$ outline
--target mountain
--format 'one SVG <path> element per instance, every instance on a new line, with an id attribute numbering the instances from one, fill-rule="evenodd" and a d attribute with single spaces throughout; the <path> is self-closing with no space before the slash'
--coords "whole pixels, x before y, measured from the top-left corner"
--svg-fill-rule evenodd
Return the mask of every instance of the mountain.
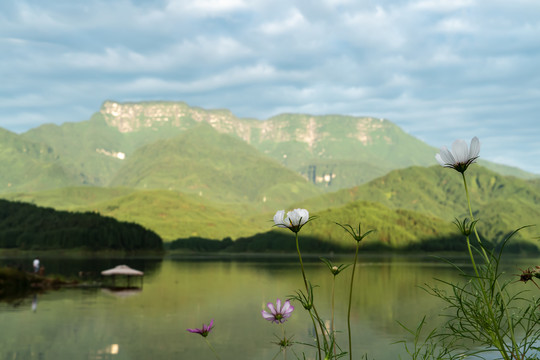
<path id="1" fill-rule="evenodd" d="M 34 206 L 30 204 L 0 200 L 0 248 L 15 248 L 27 250 L 47 250 L 70 249 L 101 250 L 123 250 L 127 251 L 146 250 L 154 250 L 161 251 L 163 247 L 162 240 L 159 236 L 137 224 L 121 222 L 109 217 L 104 217 L 92 212 L 80 213 L 75 213 Z"/>
<path id="2" fill-rule="evenodd" d="M 15 202 L 23 202 L 70 212 L 91 212 L 114 218 L 120 221 L 136 223 L 159 234 L 165 241 L 195 236 L 204 237 L 210 239 L 221 239 L 225 237 L 237 238 L 268 230 L 272 225 L 269 221 L 273 216 L 264 215 L 260 205 L 226 203 L 213 201 L 197 195 L 184 194 L 176 191 L 159 189 L 150 190 L 126 188 L 94 187 L 67 187 L 59 189 L 30 193 L 3 194 L 3 198 Z"/>
<path id="3" fill-rule="evenodd" d="M 465 193 L 461 176 L 456 171 L 438 166 L 430 167 L 412 167 L 405 169 L 395 170 L 384 176 L 360 186 L 327 194 L 292 205 L 296 207 L 303 207 L 315 212 L 337 209 L 362 201 L 376 203 L 391 209 L 410 211 L 443 221 L 448 224 L 457 218 L 461 220 L 469 216 Z M 538 182 L 502 176 L 481 166 L 473 165 L 465 173 L 475 218 L 479 219 L 478 228 L 482 235 L 491 241 L 499 240 L 510 232 L 521 226 L 535 225 L 535 227 L 522 230 L 518 237 L 532 241 L 540 232 L 538 228 L 540 216 L 540 186 Z"/>
<path id="4" fill-rule="evenodd" d="M 190 107 L 183 103 L 171 102 L 119 103 L 106 101 L 100 111 L 108 125 L 125 134 L 142 134 L 147 132 L 174 134 L 205 122 L 221 133 L 232 135 L 241 139 L 282 164 L 308 178 L 311 182 L 328 191 L 349 187 L 363 183 L 384 174 L 393 169 L 406 167 L 412 165 L 430 165 L 434 163 L 433 155 L 434 149 L 415 138 L 403 132 L 399 127 L 387 120 L 368 117 L 357 117 L 336 115 L 316 116 L 297 114 L 283 114 L 264 121 L 237 118 L 228 110 L 206 110 Z"/>
<path id="5" fill-rule="evenodd" d="M 0 173 L 0 189 L 5 192 L 30 191 L 35 191 L 50 188 L 55 188 L 73 185 L 79 183 L 74 175 L 69 173 L 59 160 L 59 156 L 52 147 L 41 143 L 29 141 L 22 138 L 16 134 L 0 128 L 0 162 L 2 165 L 2 170 Z"/>
<path id="6" fill-rule="evenodd" d="M 281 164 L 303 176 L 322 190 L 329 192 L 360 185 L 396 169 L 415 165 L 428 166 L 435 164 L 434 156 L 436 149 L 405 133 L 396 125 L 385 119 L 336 115 L 316 116 L 301 114 L 283 114 L 263 121 L 237 118 L 229 110 L 206 110 L 178 102 L 155 102 L 121 103 L 106 100 L 99 111 L 86 121 L 56 125 L 44 125 L 20 135 L 22 139 L 50 147 L 58 156 L 57 162 L 68 172 L 67 176 L 77 179 L 79 185 L 108 186 L 126 161 L 142 146 L 175 137 L 203 123 L 209 124 L 217 131 L 240 139 Z M 516 176 L 533 178 L 534 175 L 497 164 L 485 163 L 499 172 L 511 173 Z M 8 190 L 0 182 L 0 192 Z"/>
<path id="7" fill-rule="evenodd" d="M 256 202 L 269 205 L 309 198 L 319 194 L 319 190 L 300 175 L 286 168 L 239 139 L 218 132 L 208 124 L 202 124 L 170 139 L 157 141 L 139 148 L 127 159 L 110 183 L 110 186 L 151 189 L 167 189 L 196 194 L 214 200 L 233 202 Z"/>
<path id="8" fill-rule="evenodd" d="M 0 130 L 0 159 L 4 167 L 0 177 L 0 193 L 3 198 L 77 212 L 95 212 L 124 221 L 135 222 L 157 233 L 166 241 L 190 237 L 214 239 L 252 237 L 272 229 L 271 219 L 276 210 L 303 207 L 320 218 L 304 231 L 312 238 L 339 243 L 346 237 L 335 222 L 355 224 L 360 221 L 368 228 L 378 229 L 370 241 L 398 247 L 412 246 L 441 236 L 451 245 L 456 233 L 452 220 L 468 216 L 463 189 L 457 173 L 434 164 L 437 150 L 404 132 L 389 120 L 338 115 L 316 116 L 301 114 L 284 114 L 263 121 L 237 118 L 229 110 L 205 110 L 177 102 L 119 103 L 108 101 L 88 121 L 41 126 L 20 135 Z M 471 197 L 482 234 L 485 238 L 496 239 L 518 226 L 538 223 L 539 178 L 514 168 L 482 161 L 467 171 Z M 526 240 L 538 235 L 538 231 L 527 227 L 519 236 Z"/>
<path id="9" fill-rule="evenodd" d="M 69 171 L 71 176 L 77 177 L 79 185 L 107 186 L 113 176 L 121 166 L 125 150 L 119 150 L 127 147 L 126 142 L 123 135 L 115 129 L 108 126 L 101 115 L 95 114 L 90 120 L 73 123 L 66 123 L 59 126 L 51 124 L 43 125 L 22 134 L 20 138 L 38 143 L 45 144 L 53 149 L 58 156 L 58 162 Z M 131 152 L 135 147 L 128 147 Z"/>

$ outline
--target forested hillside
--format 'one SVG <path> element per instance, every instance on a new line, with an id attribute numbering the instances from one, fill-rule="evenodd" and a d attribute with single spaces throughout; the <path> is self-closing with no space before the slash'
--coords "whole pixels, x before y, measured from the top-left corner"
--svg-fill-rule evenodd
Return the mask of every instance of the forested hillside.
<path id="1" fill-rule="evenodd" d="M 366 228 L 378 230 L 369 240 L 371 248 L 411 249 L 419 246 L 424 249 L 453 248 L 456 230 L 451 221 L 469 216 L 460 175 L 434 164 L 436 149 L 409 135 L 387 119 L 335 115 L 283 114 L 263 121 L 237 118 L 229 110 L 208 110 L 192 107 L 180 102 L 118 103 L 107 100 L 99 111 L 86 121 L 56 125 L 44 125 L 20 135 L 0 130 L 0 157 L 3 167 L 0 177 L 0 197 L 12 201 L 23 202 L 84 215 L 86 219 L 61 230 L 50 228 L 43 232 L 45 224 L 38 216 L 13 218 L 3 231 L 10 234 L 0 246 L 64 246 L 68 247 L 125 248 L 130 246 L 122 224 L 118 244 L 98 231 L 109 226 L 92 226 L 91 215 L 98 214 L 145 227 L 167 242 L 179 239 L 240 240 L 235 246 L 261 247 L 261 236 L 272 249 L 280 242 L 269 241 L 266 234 L 272 229 L 272 218 L 276 210 L 303 207 L 320 218 L 304 231 L 312 240 L 338 247 L 348 246 L 343 232 L 335 223 L 363 224 Z M 516 228 L 525 225 L 537 225 L 540 217 L 540 195 L 538 178 L 521 170 L 483 161 L 482 154 L 479 162 L 466 171 L 472 203 L 482 236 L 494 243 Z M 538 228 L 530 227 L 521 231 L 516 239 L 537 248 Z M 29 240 L 30 236 L 39 238 L 39 245 Z M 438 243 L 431 239 L 448 239 Z"/>
<path id="2" fill-rule="evenodd" d="M 162 240 L 157 234 L 144 228 L 138 224 L 122 222 L 90 212 L 82 213 L 74 213 L 39 207 L 29 204 L 0 200 L 0 248 L 15 248 L 27 250 L 78 249 L 95 251 L 100 250 L 116 250 L 127 251 L 150 250 L 162 251 Z"/>

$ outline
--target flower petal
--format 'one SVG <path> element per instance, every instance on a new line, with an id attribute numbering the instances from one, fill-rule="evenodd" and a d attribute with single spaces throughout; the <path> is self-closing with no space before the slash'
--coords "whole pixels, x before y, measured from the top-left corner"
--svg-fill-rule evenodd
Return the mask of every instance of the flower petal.
<path id="1" fill-rule="evenodd" d="M 266 312 L 265 310 L 262 310 L 262 317 L 267 320 L 269 321 L 273 321 L 275 320 L 275 316 Z"/>
<path id="2" fill-rule="evenodd" d="M 294 309 L 295 308 L 291 305 L 289 300 L 287 300 L 283 306 L 281 311 L 284 317 L 290 317 L 292 312 Z"/>
<path id="3" fill-rule="evenodd" d="M 285 228 L 288 227 L 284 222 L 284 216 L 285 212 L 284 210 L 280 210 L 276 212 L 273 219 L 276 226 Z"/>
<path id="4" fill-rule="evenodd" d="M 275 313 L 277 313 L 273 303 L 268 303 L 267 306 L 272 314 L 275 315 L 277 314 Z"/>
<path id="5" fill-rule="evenodd" d="M 441 166 L 445 166 L 446 164 L 443 160 L 440 154 L 438 152 L 435 156 L 435 157 L 437 161 Z"/>
<path id="6" fill-rule="evenodd" d="M 288 212 L 287 215 L 288 219 L 289 219 L 292 226 L 300 226 L 306 223 L 309 217 L 309 214 L 307 210 L 303 209 L 295 209 L 293 210 Z"/>
<path id="7" fill-rule="evenodd" d="M 443 146 L 440 150 L 440 156 L 444 164 L 440 164 L 443 166 L 452 165 L 456 162 L 453 155 L 452 154 L 446 147 L 447 146 Z"/>
<path id="8" fill-rule="evenodd" d="M 297 212 L 301 219 L 299 225 L 304 225 L 309 219 L 309 214 L 308 210 L 304 209 L 296 209 Z"/>
<path id="9" fill-rule="evenodd" d="M 458 139 L 453 142 L 452 147 L 452 152 L 456 163 L 466 163 L 468 160 L 469 150 L 468 152 L 468 147 L 467 143 L 463 140 Z"/>
<path id="10" fill-rule="evenodd" d="M 471 141 L 468 157 L 469 157 L 469 159 L 477 158 L 479 156 L 480 148 L 480 144 L 479 140 L 475 135 Z"/>

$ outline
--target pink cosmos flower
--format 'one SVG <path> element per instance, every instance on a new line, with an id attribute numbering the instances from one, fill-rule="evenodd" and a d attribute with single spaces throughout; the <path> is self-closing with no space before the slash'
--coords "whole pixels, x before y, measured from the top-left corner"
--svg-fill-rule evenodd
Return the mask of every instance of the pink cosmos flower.
<path id="1" fill-rule="evenodd" d="M 262 310 L 262 314 L 263 318 L 269 321 L 276 323 L 284 323 L 291 315 L 294 309 L 289 300 L 285 301 L 282 307 L 281 299 L 276 299 L 276 306 L 272 303 L 268 303 L 267 306 L 270 312 Z"/>
<path id="2" fill-rule="evenodd" d="M 208 325 L 203 325 L 201 329 L 185 329 L 188 331 L 192 333 L 197 333 L 204 337 L 207 337 L 210 332 L 213 328 L 213 318 Z"/>

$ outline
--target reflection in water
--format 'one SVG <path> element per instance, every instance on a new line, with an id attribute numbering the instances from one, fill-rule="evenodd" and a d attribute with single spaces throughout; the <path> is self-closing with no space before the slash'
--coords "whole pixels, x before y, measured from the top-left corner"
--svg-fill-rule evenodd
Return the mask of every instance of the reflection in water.
<path id="1" fill-rule="evenodd" d="M 91 354 L 88 358 L 92 360 L 104 360 L 116 358 L 116 357 L 112 355 L 118 355 L 119 353 L 119 344 L 111 344 L 102 349 L 96 350 L 95 354 Z"/>
<path id="2" fill-rule="evenodd" d="M 139 294 L 143 291 L 142 290 L 141 288 L 102 288 L 101 291 L 105 294 L 120 298 L 125 298 L 134 296 Z"/>
<path id="3" fill-rule="evenodd" d="M 102 289 L 64 289 L 39 295 L 39 312 L 26 311 L 35 301 L 37 308 L 37 297 L 24 300 L 24 311 L 12 311 L 14 305 L 0 303 L 0 360 L 24 359 L 35 360 L 109 359 L 122 360 L 200 359 L 214 357 L 205 342 L 184 330 L 214 319 L 215 328 L 208 337 L 222 360 L 252 359 L 269 360 L 276 356 L 275 333 L 280 332 L 279 328 L 264 320 L 260 314 L 266 303 L 285 298 L 304 286 L 298 264 L 293 260 L 271 261 L 221 261 L 167 261 L 133 265 L 146 271 L 152 267 L 151 276 L 145 277 L 144 290 L 125 296 Z M 420 287 L 426 284 L 436 285 L 434 278 L 450 281 L 461 281 L 454 269 L 443 263 L 402 257 L 362 259 L 356 270 L 352 312 L 353 351 L 358 355 L 367 353 L 370 359 L 395 359 L 402 353 L 402 345 L 391 345 L 407 336 L 397 321 L 414 328 L 424 314 L 428 315 L 430 329 L 439 325 L 445 320 L 438 316 L 442 304 L 436 299 L 427 295 Z M 327 321 L 330 317 L 332 276 L 325 265 L 317 261 L 305 261 L 307 278 L 316 286 L 315 295 L 320 315 Z M 336 328 L 341 331 L 340 345 L 346 347 L 346 319 L 350 270 L 346 270 L 336 278 Z M 299 304 L 295 303 L 295 310 L 286 324 L 287 335 L 294 335 L 294 341 L 312 343 L 312 326 L 307 314 Z M 522 264 L 534 264 L 535 261 L 522 260 L 519 264 L 511 263 L 508 274 L 514 274 Z M 311 349 L 295 344 L 292 349 L 299 355 L 305 350 L 308 358 L 312 355 Z M 51 267 L 62 267 L 48 260 Z M 100 262 L 98 269 L 108 268 Z"/>
<path id="4" fill-rule="evenodd" d="M 121 263 L 144 272 L 146 278 L 154 276 L 159 273 L 161 265 L 163 260 L 159 257 L 153 258 L 90 258 L 86 257 L 78 258 L 52 258 L 40 258 L 42 262 L 46 262 L 47 267 L 46 274 L 55 274 L 67 277 L 79 277 L 85 280 L 91 280 L 99 277 L 102 270 L 111 268 Z M 0 258 L 0 266 L 8 266 L 30 271 L 32 263 L 32 259 L 25 258 L 15 259 L 10 259 Z"/>
<path id="5" fill-rule="evenodd" d="M 36 312 L 37 310 L 37 294 L 34 294 L 33 297 L 31 309 L 32 309 L 32 312 Z"/>

